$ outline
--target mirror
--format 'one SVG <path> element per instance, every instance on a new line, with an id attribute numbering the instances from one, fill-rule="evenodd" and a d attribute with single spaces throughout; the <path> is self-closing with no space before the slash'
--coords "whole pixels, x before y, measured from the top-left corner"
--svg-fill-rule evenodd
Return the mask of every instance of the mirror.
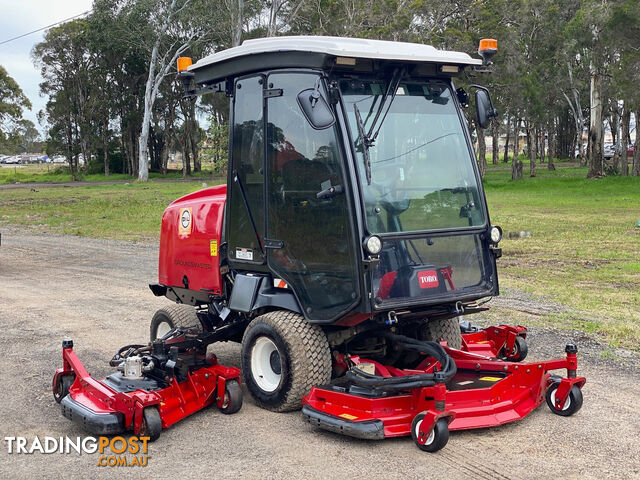
<path id="1" fill-rule="evenodd" d="M 335 122 L 335 118 L 327 102 L 317 88 L 310 88 L 302 91 L 297 95 L 297 101 L 305 117 L 312 127 L 317 130 L 321 130 L 331 127 Z"/>
<path id="2" fill-rule="evenodd" d="M 490 101 L 489 96 L 487 92 L 483 90 L 476 90 L 475 95 L 476 107 L 477 119 L 478 123 L 481 128 L 486 129 L 489 125 L 489 121 L 493 109 L 490 106 Z"/>

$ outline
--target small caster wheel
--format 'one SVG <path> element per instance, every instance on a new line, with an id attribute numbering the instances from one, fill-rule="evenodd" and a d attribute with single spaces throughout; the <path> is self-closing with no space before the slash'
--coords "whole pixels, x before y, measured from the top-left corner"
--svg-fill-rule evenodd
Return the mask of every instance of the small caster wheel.
<path id="1" fill-rule="evenodd" d="M 573 385 L 562 409 L 558 409 L 555 405 L 556 393 L 560 383 L 553 383 L 548 389 L 546 393 L 546 402 L 552 412 L 561 416 L 570 416 L 579 411 L 583 403 L 583 397 L 580 387 Z"/>
<path id="2" fill-rule="evenodd" d="M 435 452 L 443 448 L 447 443 L 449 439 L 449 430 L 447 420 L 443 418 L 439 419 L 423 444 L 419 443 L 419 438 L 425 434 L 421 429 L 425 413 L 420 413 L 413 419 L 411 429 L 412 437 L 417 446 L 422 450 L 428 452 Z"/>
<path id="3" fill-rule="evenodd" d="M 161 418 L 157 407 L 146 407 L 143 411 L 143 417 L 142 426 L 138 436 L 141 437 L 149 437 L 149 441 L 153 442 L 158 439 L 161 433 L 162 427 Z"/>
<path id="4" fill-rule="evenodd" d="M 526 340 L 522 337 L 518 336 L 516 339 L 513 350 L 509 353 L 506 353 L 504 348 L 501 352 L 501 359 L 514 362 L 521 362 L 527 357 L 528 353 L 528 346 Z"/>
<path id="5" fill-rule="evenodd" d="M 60 403 L 63 398 L 69 393 L 69 390 L 75 380 L 75 375 L 71 374 L 67 374 L 59 377 L 54 387 L 53 392 L 54 398 L 57 403 Z"/>
<path id="6" fill-rule="evenodd" d="M 230 381 L 226 382 L 224 398 L 222 406 L 220 408 L 221 412 L 225 414 L 231 414 L 235 413 L 241 409 L 243 401 L 241 388 L 239 384 L 235 379 Z"/>

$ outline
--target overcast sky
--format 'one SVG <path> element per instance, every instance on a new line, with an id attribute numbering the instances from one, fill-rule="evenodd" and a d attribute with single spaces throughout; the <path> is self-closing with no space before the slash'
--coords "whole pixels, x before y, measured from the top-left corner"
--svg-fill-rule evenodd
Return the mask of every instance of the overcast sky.
<path id="1" fill-rule="evenodd" d="M 92 5 L 92 0 L 0 0 L 0 42 L 46 26 L 89 10 Z M 40 130 L 37 120 L 37 113 L 46 105 L 46 98 L 39 97 L 39 84 L 42 80 L 31 59 L 31 51 L 35 44 L 43 40 L 44 30 L 11 42 L 0 45 L 0 63 L 16 81 L 33 104 L 32 111 L 25 111 L 25 117 L 33 121 Z"/>

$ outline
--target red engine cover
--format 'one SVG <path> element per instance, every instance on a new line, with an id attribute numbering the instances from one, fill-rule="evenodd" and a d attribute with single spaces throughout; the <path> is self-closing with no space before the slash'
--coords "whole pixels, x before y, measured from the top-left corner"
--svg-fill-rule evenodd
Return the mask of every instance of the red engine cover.
<path id="1" fill-rule="evenodd" d="M 183 279 L 187 276 L 189 289 L 219 295 L 223 292 L 219 266 L 219 254 L 218 250 L 220 246 L 226 197 L 226 184 L 204 189 L 177 199 L 169 205 L 163 214 L 159 255 L 159 284 L 184 288 Z"/>

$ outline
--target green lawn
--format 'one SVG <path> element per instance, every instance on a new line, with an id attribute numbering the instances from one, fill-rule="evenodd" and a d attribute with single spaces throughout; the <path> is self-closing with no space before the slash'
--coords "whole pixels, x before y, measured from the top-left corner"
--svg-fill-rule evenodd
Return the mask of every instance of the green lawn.
<path id="1" fill-rule="evenodd" d="M 567 306 L 569 313 L 521 318 L 521 314 L 497 310 L 493 315 L 505 322 L 517 322 L 577 329 L 600 336 L 612 345 L 640 350 L 640 238 L 640 177 L 610 177 L 597 180 L 586 180 L 586 168 L 557 164 L 558 170 L 551 172 L 539 164 L 537 178 L 528 178 L 528 163 L 525 167 L 525 179 L 510 181 L 510 168 L 502 163 L 497 166 L 489 165 L 485 185 L 492 221 L 504 229 L 503 256 L 498 262 L 502 288 L 516 288 Z M 31 230 L 130 240 L 158 238 L 162 211 L 173 199 L 201 188 L 199 183 L 161 183 L 152 181 L 146 184 L 137 183 L 75 187 L 0 190 L 0 223 L 21 225 Z M 529 238 L 508 238 L 521 231 L 530 232 Z"/>
<path id="2" fill-rule="evenodd" d="M 159 237 L 162 214 L 167 205 L 177 198 L 202 188 L 200 182 L 181 183 L 157 183 L 152 181 L 145 184 L 139 183 L 69 187 L 0 190 L 0 221 L 7 223 L 21 225 L 33 231 L 48 231 L 85 236 L 131 240 L 145 240 Z"/>
<path id="3" fill-rule="evenodd" d="M 539 165 L 536 178 L 526 178 L 514 182 L 510 180 L 510 172 L 490 167 L 486 175 L 485 186 L 492 222 L 503 227 L 505 235 L 502 245 L 504 256 L 499 262 L 501 284 L 505 287 L 517 288 L 570 307 L 571 313 L 539 318 L 539 324 L 560 325 L 602 335 L 614 346 L 624 346 L 640 350 L 640 226 L 640 177 L 611 177 L 595 180 L 586 180 L 586 167 L 560 167 L 554 172 L 547 171 L 546 165 Z M 510 239 L 508 233 L 530 232 L 531 237 Z"/>

